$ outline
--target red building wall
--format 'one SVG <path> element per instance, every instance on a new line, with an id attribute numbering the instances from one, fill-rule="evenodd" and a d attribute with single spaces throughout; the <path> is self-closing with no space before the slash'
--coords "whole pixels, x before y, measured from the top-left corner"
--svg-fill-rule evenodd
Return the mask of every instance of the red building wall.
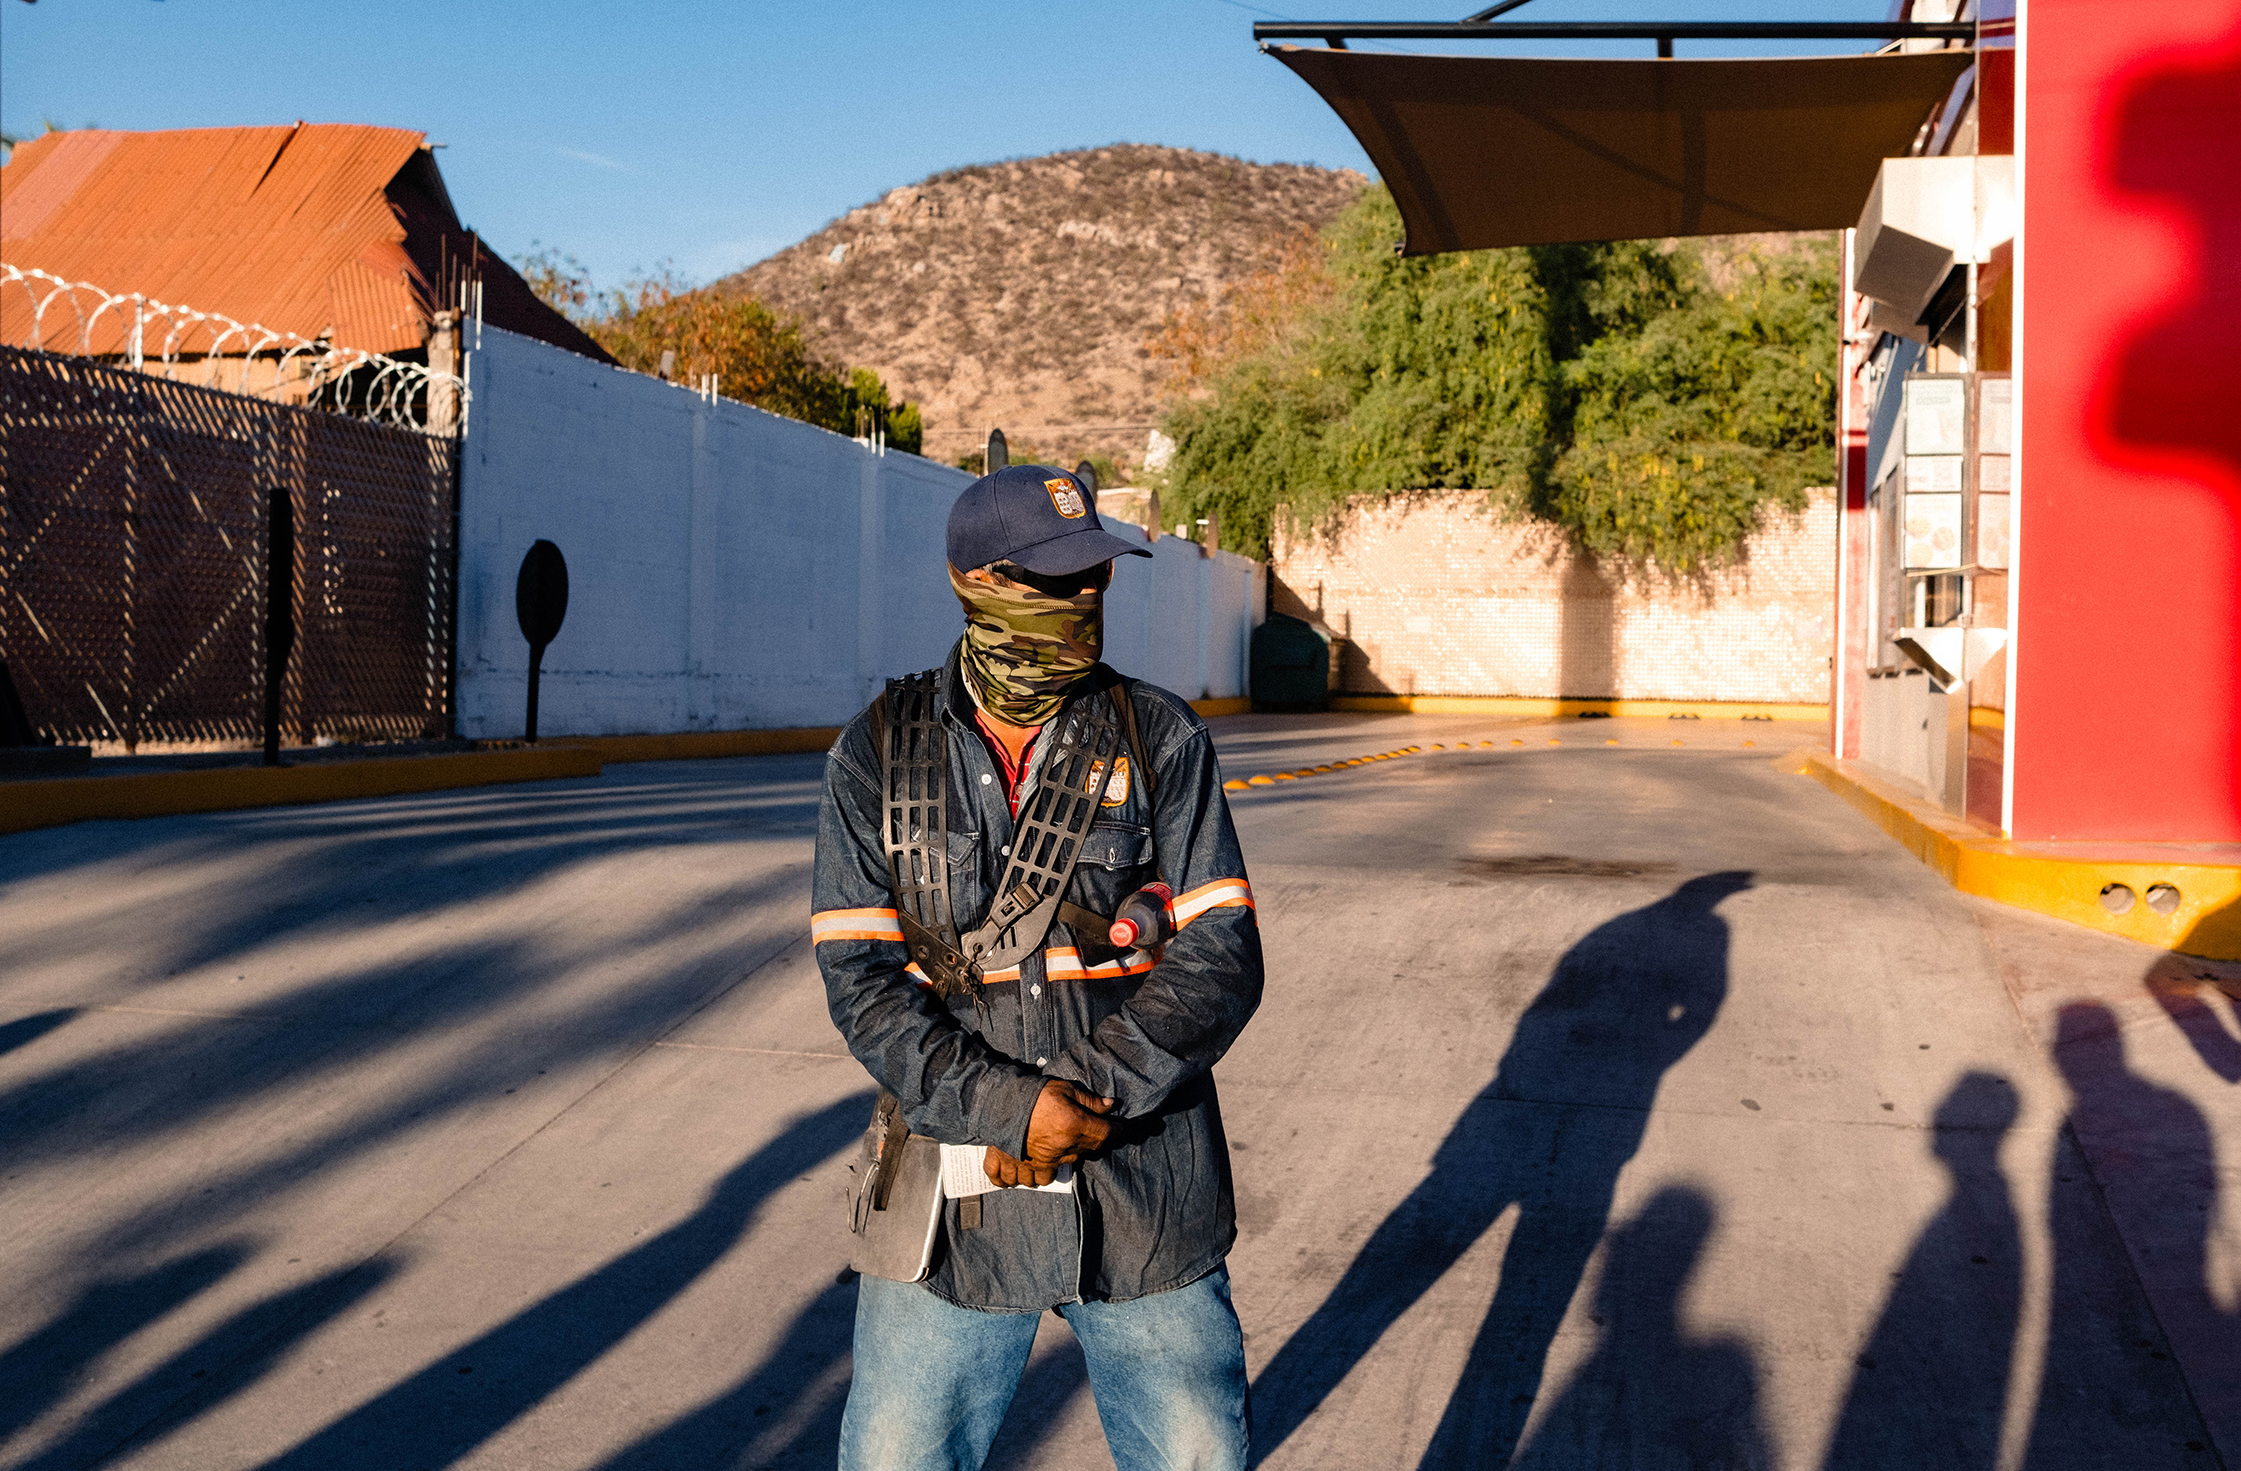
<path id="1" fill-rule="evenodd" d="M 2241 841 L 2241 0 L 2026 0 L 2021 19 L 2017 133 L 2023 220 L 2017 259 L 2018 516 L 2013 614 L 2016 641 L 2008 722 L 2009 828 L 2015 839 Z"/>

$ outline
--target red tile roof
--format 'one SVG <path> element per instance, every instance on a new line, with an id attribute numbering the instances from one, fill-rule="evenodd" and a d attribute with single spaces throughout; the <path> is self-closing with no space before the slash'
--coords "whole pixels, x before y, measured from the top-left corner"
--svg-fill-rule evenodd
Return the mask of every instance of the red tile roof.
<path id="1" fill-rule="evenodd" d="M 518 275 L 460 224 L 421 132 L 365 125 L 295 124 L 135 133 L 93 129 L 52 133 L 20 143 L 0 175 L 0 259 L 120 293 L 133 292 L 315 339 L 329 333 L 338 346 L 393 354 L 423 347 L 431 314 L 453 305 L 460 280 L 482 281 L 486 322 L 607 360 L 590 338 L 534 296 Z M 12 318 L 23 306 L 11 294 L 4 307 Z"/>

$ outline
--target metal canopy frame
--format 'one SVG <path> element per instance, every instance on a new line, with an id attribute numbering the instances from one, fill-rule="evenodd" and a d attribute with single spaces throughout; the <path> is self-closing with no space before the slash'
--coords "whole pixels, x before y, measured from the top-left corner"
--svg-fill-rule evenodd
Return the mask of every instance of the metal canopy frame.
<path id="1" fill-rule="evenodd" d="M 1334 49 L 1346 50 L 1345 40 L 1586 40 L 1655 39 L 1660 58 L 1672 58 L 1674 40 L 1778 39 L 1782 40 L 1923 39 L 1974 41 L 1977 29 L 1975 20 L 1943 22 L 1807 22 L 1770 21 L 1698 22 L 1499 21 L 1494 18 L 1523 5 L 1528 0 L 1506 0 L 1454 22 L 1316 21 L 1261 21 L 1251 27 L 1255 42 L 1319 39 Z"/>

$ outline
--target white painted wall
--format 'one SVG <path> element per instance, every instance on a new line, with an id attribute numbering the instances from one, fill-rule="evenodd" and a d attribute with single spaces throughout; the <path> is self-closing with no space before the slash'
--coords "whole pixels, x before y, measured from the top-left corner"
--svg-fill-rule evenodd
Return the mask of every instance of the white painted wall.
<path id="1" fill-rule="evenodd" d="M 845 437 L 727 400 L 710 403 L 691 391 L 485 326 L 467 362 L 472 403 L 461 468 L 457 728 L 473 739 L 520 734 L 529 654 L 514 613 L 514 582 L 524 553 L 540 537 L 558 544 L 569 564 L 570 602 L 564 628 L 543 656 L 539 734 L 594 735 L 841 725 L 889 678 L 940 663 L 963 624 L 943 566 L 947 510 L 971 476 L 911 454 L 878 455 Z M 1192 699 L 1245 694 L 1256 564 L 1232 553 L 1204 557 L 1194 542 L 1164 536 L 1149 559 L 1123 558 L 1107 600 L 1107 662 Z"/>

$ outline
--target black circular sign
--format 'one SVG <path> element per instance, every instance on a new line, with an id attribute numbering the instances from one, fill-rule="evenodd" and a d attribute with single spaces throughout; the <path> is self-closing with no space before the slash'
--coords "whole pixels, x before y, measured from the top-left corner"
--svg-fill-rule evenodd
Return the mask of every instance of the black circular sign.
<path id="1" fill-rule="evenodd" d="M 569 593 L 567 567 L 562 553 L 553 542 L 540 539 L 531 546 L 524 558 L 517 578 L 516 597 L 517 618 L 523 635 L 533 648 L 541 649 L 555 639 L 565 619 Z"/>

